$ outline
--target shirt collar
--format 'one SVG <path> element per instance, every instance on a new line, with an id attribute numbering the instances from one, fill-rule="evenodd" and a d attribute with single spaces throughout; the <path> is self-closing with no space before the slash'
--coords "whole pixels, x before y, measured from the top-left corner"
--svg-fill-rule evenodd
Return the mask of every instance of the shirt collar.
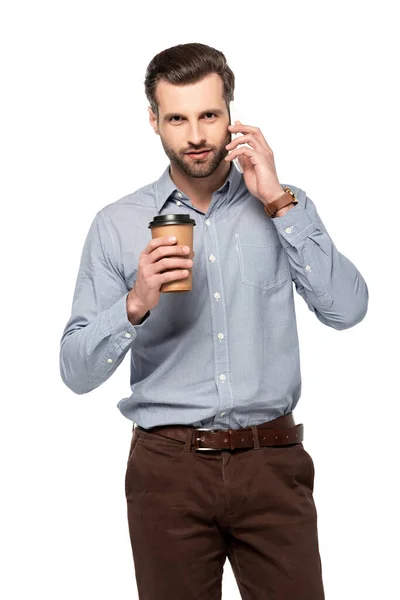
<path id="1" fill-rule="evenodd" d="M 157 210 L 160 213 L 164 205 L 171 195 L 180 192 L 184 198 L 186 197 L 176 186 L 170 175 L 170 166 L 168 165 L 159 179 L 155 183 L 155 195 Z M 227 190 L 227 200 L 228 202 L 235 194 L 242 180 L 243 176 L 237 169 L 232 161 L 231 163 L 230 170 L 225 181 L 217 191 L 222 192 Z"/>

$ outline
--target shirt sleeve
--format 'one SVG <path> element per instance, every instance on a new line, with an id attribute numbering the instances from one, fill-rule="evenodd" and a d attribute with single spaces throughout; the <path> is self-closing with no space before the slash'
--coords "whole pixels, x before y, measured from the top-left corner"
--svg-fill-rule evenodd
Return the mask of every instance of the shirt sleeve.
<path id="1" fill-rule="evenodd" d="M 282 244 L 285 248 L 290 265 L 291 274 L 297 291 L 303 298 L 310 309 L 322 323 L 339 330 L 352 327 L 362 320 L 367 313 L 369 294 L 365 280 L 352 262 L 338 251 L 318 214 L 314 203 L 303 190 L 290 186 L 299 202 L 282 216 L 271 219 L 275 226 Z"/>
<path id="2" fill-rule="evenodd" d="M 145 326 L 150 313 L 146 313 L 139 325 L 132 325 L 128 319 L 126 301 L 129 290 L 123 277 L 118 269 L 111 229 L 106 216 L 100 211 L 96 215 L 91 225 L 84 244 L 73 298 L 71 317 L 67 323 L 61 338 L 59 359 L 61 378 L 68 388 L 77 394 L 85 394 L 99 386 L 109 378 L 121 363 L 134 342 L 139 329 Z"/>

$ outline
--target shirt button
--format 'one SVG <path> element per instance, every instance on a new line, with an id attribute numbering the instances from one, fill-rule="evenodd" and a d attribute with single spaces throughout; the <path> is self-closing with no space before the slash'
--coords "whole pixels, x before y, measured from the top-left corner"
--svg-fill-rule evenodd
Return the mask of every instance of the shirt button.
<path id="1" fill-rule="evenodd" d="M 176 202 L 177 206 L 181 206 L 182 203 L 179 201 Z"/>
<path id="2" fill-rule="evenodd" d="M 220 297 L 220 295 L 217 291 L 214 295 L 214 297 L 218 300 Z"/>
<path id="3" fill-rule="evenodd" d="M 221 333 L 218 333 L 218 339 L 222 340 L 224 337 L 225 336 Z"/>
<path id="4" fill-rule="evenodd" d="M 310 265 L 308 265 L 304 268 L 308 271 L 312 270 L 311 269 Z"/>
<path id="5" fill-rule="evenodd" d="M 226 380 L 226 376 L 223 374 L 222 373 L 219 377 L 221 381 L 225 381 Z"/>
<path id="6" fill-rule="evenodd" d="M 205 223 L 208 227 L 210 225 L 210 221 L 208 218 L 205 222 Z"/>
<path id="7" fill-rule="evenodd" d="M 125 332 L 124 335 L 126 338 L 130 338 L 132 337 L 130 333 L 129 332 Z"/>
<path id="8" fill-rule="evenodd" d="M 215 260 L 215 256 L 211 254 L 209 257 L 209 260 L 212 262 L 216 261 Z"/>
<path id="9" fill-rule="evenodd" d="M 289 234 L 292 233 L 293 229 L 293 227 L 287 227 L 286 229 L 285 227 L 285 232 Z"/>
<path id="10" fill-rule="evenodd" d="M 111 363 L 114 361 L 110 358 L 108 358 L 107 361 L 107 363 Z"/>
<path id="11" fill-rule="evenodd" d="M 225 412 L 223 412 L 219 415 L 222 417 L 227 413 Z"/>
<path id="12" fill-rule="evenodd" d="M 177 194 L 179 198 L 182 198 L 182 195 L 179 191 L 178 194 Z"/>

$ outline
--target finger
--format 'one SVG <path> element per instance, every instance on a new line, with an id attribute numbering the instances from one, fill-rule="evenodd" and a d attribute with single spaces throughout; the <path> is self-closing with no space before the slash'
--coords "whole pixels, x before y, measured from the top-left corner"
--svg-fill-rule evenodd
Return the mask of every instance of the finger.
<path id="1" fill-rule="evenodd" d="M 244 134 L 249 133 L 254 135 L 258 141 L 265 145 L 272 153 L 272 151 L 261 131 L 260 128 L 241 124 L 241 123 L 236 124 L 227 126 L 231 131 L 231 133 L 242 133 Z"/>
<path id="2" fill-rule="evenodd" d="M 193 260 L 189 258 L 177 257 L 164 257 L 159 260 L 153 263 L 151 263 L 150 267 L 153 274 L 160 273 L 173 269 L 180 268 L 178 269 L 188 268 L 192 268 L 193 264 Z"/>
<path id="3" fill-rule="evenodd" d="M 161 246 L 172 245 L 176 244 L 176 240 L 174 241 L 173 241 L 169 238 L 172 236 L 162 236 L 164 237 L 154 238 L 152 239 L 143 251 L 144 252 L 142 253 L 147 255 L 154 251 L 157 248 Z"/>
<path id="4" fill-rule="evenodd" d="M 253 126 L 245 125 L 240 122 L 237 122 L 233 125 L 228 125 L 228 128 L 232 130 L 236 133 L 255 133 L 260 130 L 259 129 L 258 127 Z"/>
<path id="5" fill-rule="evenodd" d="M 171 256 L 175 257 L 182 256 L 185 258 L 189 258 L 190 252 L 190 246 L 169 244 L 167 245 L 161 246 L 154 249 L 147 258 L 151 262 L 156 262 L 163 258 L 169 257 Z"/>
<path id="6" fill-rule="evenodd" d="M 161 283 L 165 283 L 179 279 L 183 279 L 187 277 L 189 275 L 189 271 L 187 270 L 174 270 L 172 271 L 168 271 L 161 274 L 157 274 L 160 276 L 160 281 Z"/>
<path id="7" fill-rule="evenodd" d="M 246 134 L 248 135 L 243 135 L 238 137 L 233 140 L 227 145 L 225 147 L 230 150 L 232 150 L 240 144 L 248 143 L 252 148 L 261 151 L 262 147 L 258 140 L 251 134 Z"/>
<path id="8" fill-rule="evenodd" d="M 250 158 L 251 159 L 258 156 L 258 157 L 262 156 L 260 153 L 245 146 L 239 148 L 237 148 L 231 152 L 228 156 L 226 156 L 224 160 L 227 161 L 231 160 L 236 157 L 240 155 L 243 155 Z M 256 161 L 252 161 L 253 163 Z"/>

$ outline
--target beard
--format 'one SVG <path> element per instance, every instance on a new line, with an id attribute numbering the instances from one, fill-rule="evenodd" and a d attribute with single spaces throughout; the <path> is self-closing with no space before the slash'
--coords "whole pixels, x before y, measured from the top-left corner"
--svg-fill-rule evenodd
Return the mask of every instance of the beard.
<path id="1" fill-rule="evenodd" d="M 212 148 L 206 158 L 198 161 L 192 159 L 184 154 L 178 154 L 170 147 L 166 143 L 160 133 L 161 142 L 165 152 L 169 159 L 183 172 L 187 175 L 194 178 L 203 178 L 211 176 L 215 172 L 229 152 L 229 151 L 224 147 L 232 141 L 232 133 L 228 131 L 222 145 L 216 148 Z M 204 143 L 199 149 L 203 147 L 209 147 Z"/>

